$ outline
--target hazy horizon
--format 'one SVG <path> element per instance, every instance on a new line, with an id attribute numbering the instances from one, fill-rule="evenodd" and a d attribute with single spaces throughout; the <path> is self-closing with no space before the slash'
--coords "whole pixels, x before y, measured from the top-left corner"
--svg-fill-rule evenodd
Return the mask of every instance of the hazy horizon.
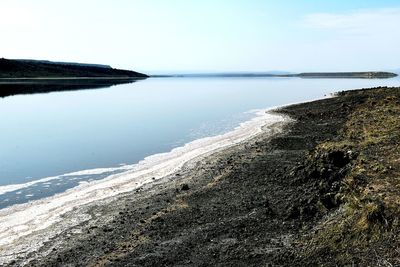
<path id="1" fill-rule="evenodd" d="M 57 1 L 41 0 L 35 1 L 17 0 L 1 2 L 0 32 L 4 41 L 0 43 L 0 57 L 102 64 L 153 74 L 171 73 L 260 72 L 278 71 L 293 72 L 334 71 L 398 71 L 400 67 L 397 59 L 400 55 L 400 36 L 396 35 L 397 27 L 400 23 L 400 3 L 394 0 L 334 1 L 295 1 L 291 0 L 275 1 L 184 1 L 174 0 L 166 2 L 157 0 L 149 1 L 140 0 L 115 2 L 111 1 Z"/>

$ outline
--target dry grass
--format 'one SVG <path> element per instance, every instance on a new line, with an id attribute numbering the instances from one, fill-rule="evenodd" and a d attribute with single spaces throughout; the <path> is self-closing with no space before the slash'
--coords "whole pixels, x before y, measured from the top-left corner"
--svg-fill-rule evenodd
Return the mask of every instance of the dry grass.
<path id="1" fill-rule="evenodd" d="M 342 187 L 339 196 L 344 204 L 340 212 L 321 222 L 316 233 L 308 242 L 306 254 L 311 257 L 317 253 L 324 252 L 335 257 L 337 263 L 346 264 L 353 262 L 368 262 L 373 265 L 388 266 L 400 264 L 400 251 L 395 250 L 400 246 L 400 144 L 400 99 L 398 93 L 380 99 L 372 98 L 357 108 L 350 116 L 338 140 L 327 142 L 320 145 L 316 150 L 325 151 L 332 148 L 341 150 L 348 149 L 355 149 L 359 152 L 359 156 L 352 164 L 351 170 L 346 176 L 342 183 Z"/>

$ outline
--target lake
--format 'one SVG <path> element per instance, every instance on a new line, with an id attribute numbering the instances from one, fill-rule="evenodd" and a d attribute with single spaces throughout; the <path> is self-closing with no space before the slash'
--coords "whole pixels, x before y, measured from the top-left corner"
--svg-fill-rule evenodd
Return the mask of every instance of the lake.
<path id="1" fill-rule="evenodd" d="M 82 90 L 11 96 L 0 99 L 0 209 L 57 194 L 82 183 L 101 179 L 132 169 L 133 165 L 148 156 L 163 152 L 167 152 L 199 138 L 218 135 L 231 131 L 241 123 L 255 117 L 255 110 L 321 98 L 335 91 L 378 86 L 400 86 L 400 78 L 379 80 L 355 79 L 310 79 L 288 78 L 151 78 L 146 80 L 94 90 Z"/>

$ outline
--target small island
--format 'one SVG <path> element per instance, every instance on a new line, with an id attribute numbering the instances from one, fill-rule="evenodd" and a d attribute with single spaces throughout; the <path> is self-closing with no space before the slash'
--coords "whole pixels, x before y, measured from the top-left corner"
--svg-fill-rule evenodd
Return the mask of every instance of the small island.
<path id="1" fill-rule="evenodd" d="M 281 75 L 283 76 L 290 77 L 311 78 L 356 78 L 373 79 L 392 78 L 398 76 L 397 74 L 390 72 L 311 72 L 309 73 L 304 73 L 285 75 Z"/>

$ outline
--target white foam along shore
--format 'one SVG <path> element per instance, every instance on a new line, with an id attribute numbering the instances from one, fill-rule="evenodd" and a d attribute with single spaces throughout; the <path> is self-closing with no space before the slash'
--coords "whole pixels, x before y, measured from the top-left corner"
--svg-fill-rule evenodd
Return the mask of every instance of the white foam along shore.
<path id="1" fill-rule="evenodd" d="M 39 183 L 43 183 L 50 182 L 56 180 L 61 179 L 64 177 L 70 176 L 91 175 L 98 175 L 111 172 L 118 171 L 125 171 L 133 168 L 133 165 L 123 165 L 123 166 L 111 168 L 100 168 L 85 170 L 74 172 L 69 173 L 57 176 L 48 177 L 40 179 L 25 183 L 0 186 L 0 195 L 10 192 L 26 188 Z"/>
<path id="2" fill-rule="evenodd" d="M 277 123 L 288 122 L 289 118 L 285 116 L 264 110 L 260 110 L 254 118 L 243 123 L 232 131 L 221 135 L 203 138 L 193 141 L 181 147 L 176 148 L 169 152 L 149 156 L 137 164 L 129 166 L 121 166 L 127 170 L 100 180 L 83 183 L 76 187 L 59 194 L 46 198 L 22 204 L 16 205 L 0 210 L 0 265 L 7 262 L 17 255 L 23 255 L 38 248 L 41 244 L 55 235 L 49 229 L 61 222 L 61 217 L 76 208 L 124 193 L 132 191 L 148 183 L 175 173 L 181 169 L 186 163 L 249 139 L 264 131 L 273 133 L 280 130 Z M 103 172 L 107 169 L 97 169 L 90 172 Z M 64 224 L 66 228 L 72 225 Z M 63 229 L 58 228 L 58 233 Z M 75 224 L 80 223 L 75 220 Z M 50 180 L 55 178 L 46 178 Z M 46 240 L 43 240 L 44 235 Z"/>
<path id="3" fill-rule="evenodd" d="M 0 195 L 10 192 L 15 191 L 32 186 L 39 183 L 44 183 L 49 182 L 60 179 L 64 177 L 70 176 L 91 175 L 98 175 L 118 171 L 137 170 L 139 165 L 145 164 L 145 163 L 153 158 L 162 157 L 167 154 L 173 153 L 176 150 L 183 148 L 183 147 L 179 147 L 167 153 L 162 153 L 153 155 L 146 158 L 137 164 L 130 165 L 122 164 L 118 167 L 106 168 L 98 168 L 78 171 L 64 174 L 57 176 L 48 177 L 40 179 L 25 183 L 0 186 Z M 267 109 L 257 110 L 251 110 L 245 113 L 252 113 L 256 114 L 256 117 L 248 121 L 242 123 L 231 132 L 210 138 L 215 138 L 222 137 L 222 138 L 226 135 L 234 135 L 236 130 L 250 126 L 246 124 L 253 124 L 254 120 L 258 120 L 257 116 L 258 117 L 262 116 L 267 113 L 272 114 L 271 111 L 297 104 L 304 103 L 321 99 L 322 98 L 318 98 L 303 102 L 294 102 L 279 106 L 270 107 Z M 185 145 L 184 147 L 190 147 L 192 143 L 198 142 L 200 143 L 204 140 L 210 142 L 213 140 L 207 140 L 211 137 L 206 137 L 191 142 Z M 335 97 L 337 93 L 333 93 L 324 96 L 323 98 Z M 252 135 L 248 136 L 251 137 Z"/>

